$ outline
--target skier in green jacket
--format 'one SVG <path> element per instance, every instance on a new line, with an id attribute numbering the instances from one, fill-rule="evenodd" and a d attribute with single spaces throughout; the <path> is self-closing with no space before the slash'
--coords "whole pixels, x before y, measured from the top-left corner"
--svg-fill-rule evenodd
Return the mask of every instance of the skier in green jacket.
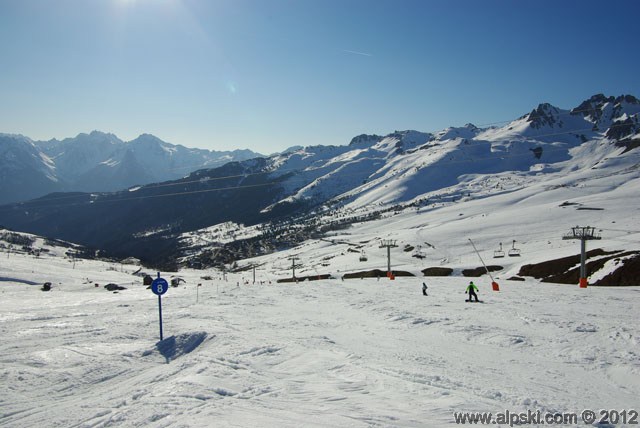
<path id="1" fill-rule="evenodd" d="M 479 301 L 476 292 L 478 289 L 473 282 L 474 281 L 471 281 L 466 289 L 466 293 L 470 294 L 469 295 L 469 299 L 467 301 L 471 302 L 474 297 L 476 302 L 478 302 Z"/>

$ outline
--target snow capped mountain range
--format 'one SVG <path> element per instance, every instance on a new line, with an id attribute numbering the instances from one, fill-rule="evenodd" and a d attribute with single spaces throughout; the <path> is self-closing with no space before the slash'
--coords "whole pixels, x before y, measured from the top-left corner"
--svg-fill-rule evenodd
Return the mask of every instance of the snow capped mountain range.
<path id="1" fill-rule="evenodd" d="M 375 203 L 384 204 L 406 202 L 433 192 L 441 192 L 445 189 L 458 197 L 467 191 L 468 179 L 460 179 L 466 175 L 492 175 L 504 173 L 524 175 L 530 177 L 562 169 L 560 162 L 570 159 L 572 150 L 588 141 L 606 144 L 627 138 L 632 140 L 639 132 L 640 103 L 634 96 L 608 97 L 596 95 L 572 110 L 565 110 L 546 104 L 541 104 L 529 113 L 501 127 L 481 129 L 471 124 L 458 128 L 449 128 L 435 134 L 412 131 L 395 132 L 384 137 L 363 135 L 354 138 L 349 146 L 335 147 L 308 147 L 271 158 L 276 175 L 297 172 L 284 181 L 288 196 L 278 203 L 300 200 L 329 200 L 334 198 L 354 209 Z"/>
<path id="2" fill-rule="evenodd" d="M 113 134 L 94 131 L 89 134 L 82 133 L 75 137 L 61 140 L 35 141 L 20 135 L 0 134 L 0 167 L 3 186 L 0 192 L 0 204 L 31 199 L 53 192 L 86 191 L 116 191 L 135 185 L 140 185 L 180 178 L 198 169 L 215 167 L 231 161 L 236 161 L 263 156 L 250 150 L 216 151 L 188 148 L 167 143 L 150 134 L 144 134 L 129 142 L 124 142 Z"/>
<path id="3" fill-rule="evenodd" d="M 367 252 L 375 252 L 381 236 L 403 240 L 408 247 L 434 248 L 427 242 L 418 242 L 423 234 L 435 240 L 442 234 L 440 245 L 451 246 L 452 227 L 459 229 L 460 236 L 472 236 L 478 218 L 494 213 L 485 226 L 496 238 L 495 247 L 501 240 L 523 239 L 523 211 L 536 213 L 537 222 L 554 236 L 561 236 L 573 222 L 623 224 L 623 218 L 633 219 L 636 214 L 628 196 L 640 193 L 640 164 L 638 115 L 640 104 L 634 97 L 626 96 L 616 98 L 597 95 L 573 110 L 564 110 L 543 103 L 527 114 L 503 126 L 481 129 L 471 124 L 434 133 L 411 131 L 396 132 L 385 137 L 360 135 L 345 147 L 307 147 L 267 159 L 265 168 L 272 180 L 279 178 L 283 196 L 263 211 L 305 206 L 310 213 L 268 232 L 282 236 L 283 243 L 291 242 L 291 236 L 305 229 L 311 234 L 316 230 L 332 234 L 331 230 L 351 227 L 342 237 L 349 244 L 339 250 L 335 248 L 340 239 L 331 239 L 332 245 L 303 240 L 305 249 L 294 247 L 277 257 L 298 256 L 314 272 L 331 269 L 325 260 L 333 259 L 339 251 L 351 251 L 355 247 Z M 185 263 L 194 258 L 199 262 L 211 247 L 238 249 L 237 241 L 248 241 L 249 254 L 256 248 L 269 246 L 260 227 L 225 223 L 187 233 L 179 237 Z M 443 261 L 457 252 L 468 252 L 468 243 L 463 238 L 456 249 L 446 248 Z M 575 205 L 577 211 L 561 225 L 558 221 L 568 215 L 566 207 Z M 399 215 L 392 227 L 384 217 Z M 633 248 L 623 241 L 618 248 Z M 412 266 L 410 254 L 404 262 Z M 545 260 L 543 250 L 538 261 Z M 520 266 L 514 264 L 514 275 Z M 249 263 L 262 263 L 262 258 Z M 596 208 L 586 208 L 592 202 Z"/>
<path id="4" fill-rule="evenodd" d="M 218 168 L 202 169 L 178 180 L 132 188 L 126 191 L 75 195 L 73 199 L 48 198 L 0 208 L 0 224 L 14 229 L 62 239 L 156 262 L 180 260 L 185 263 L 212 263 L 211 246 L 234 245 L 224 256 L 229 259 L 291 246 L 304 240 L 312 233 L 329 230 L 336 225 L 382 217 L 389 213 L 424 212 L 487 199 L 503 206 L 539 199 L 538 194 L 552 195 L 554 207 L 571 200 L 579 189 L 581 196 L 607 194 L 620 187 L 635 188 L 640 177 L 638 153 L 640 102 L 633 96 L 608 97 L 597 94 L 570 111 L 542 103 L 529 113 L 501 126 L 480 128 L 471 124 L 434 133 L 398 131 L 385 136 L 359 135 L 346 146 L 293 147 L 288 151 L 265 158 L 228 163 Z M 47 147 L 46 156 L 52 164 L 57 159 L 55 150 L 62 142 Z M 134 149 L 128 149 L 129 159 L 123 156 L 119 162 L 132 165 L 136 159 Z M 95 169 L 82 172 L 82 177 L 100 175 Z M 156 145 L 158 158 L 170 148 Z M 148 143 L 154 137 L 142 136 L 136 144 Z M 109 146 L 110 138 L 102 138 L 102 144 Z M 214 230 L 226 230 L 224 238 Z M 132 219 L 132 212 L 145 214 Z M 72 150 L 58 149 L 66 154 Z"/>

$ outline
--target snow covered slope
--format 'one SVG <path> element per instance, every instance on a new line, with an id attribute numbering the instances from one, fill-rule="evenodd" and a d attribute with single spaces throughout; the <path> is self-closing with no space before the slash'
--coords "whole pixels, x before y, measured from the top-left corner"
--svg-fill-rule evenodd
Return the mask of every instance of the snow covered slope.
<path id="1" fill-rule="evenodd" d="M 582 156 L 590 158 L 600 150 L 610 153 L 608 148 L 594 141 L 574 148 L 572 160 L 558 166 L 558 172 L 537 175 L 526 172 L 505 173 L 494 176 L 472 175 L 464 177 L 461 184 L 449 188 L 447 194 L 435 194 L 418 204 L 396 205 L 392 211 L 377 205 L 359 206 L 355 204 L 319 214 L 318 225 L 327 225 L 328 231 L 323 238 L 309 239 L 300 245 L 286 250 L 245 261 L 247 265 L 277 265 L 281 277 L 291 277 L 288 258 L 295 257 L 299 266 L 295 271 L 300 277 L 330 274 L 340 278 L 343 273 L 376 269 L 387 270 L 386 249 L 380 248 L 381 240 L 394 240 L 399 247 L 392 251 L 392 269 L 408 271 L 422 277 L 421 270 L 430 267 L 444 266 L 454 269 L 454 275 L 460 275 L 461 270 L 479 267 L 481 263 L 468 240 L 475 241 L 486 263 L 503 266 L 497 277 L 506 278 L 516 275 L 523 265 L 579 254 L 579 241 L 562 239 L 576 225 L 596 227 L 603 240 L 588 242 L 588 249 L 601 248 L 608 250 L 640 250 L 640 207 L 635 203 L 640 193 L 640 154 L 636 149 L 622 154 L 625 149 L 620 146 L 614 155 L 594 167 Z M 504 251 L 514 248 L 520 250 L 517 257 L 492 258 L 502 243 Z M 368 261 L 358 261 L 363 251 L 367 256 Z M 364 222 L 361 218 L 377 218 Z"/>
<path id="2" fill-rule="evenodd" d="M 295 284 L 275 283 L 287 263 L 283 256 L 261 260 L 254 285 L 251 272 L 222 274 L 215 270 L 161 273 L 167 280 L 178 276 L 187 282 L 169 290 L 162 298 L 164 340 L 159 342 L 158 299 L 134 274 L 141 266 L 93 260 L 71 260 L 53 249 L 41 256 L 0 252 L 0 381 L 0 426 L 159 427 L 416 427 L 454 425 L 456 412 L 505 412 L 580 413 L 585 409 L 634 409 L 640 392 L 639 313 L 640 287 L 586 288 L 501 280 L 501 292 L 492 292 L 486 277 L 477 281 L 484 304 L 464 303 L 465 282 L 460 278 L 429 278 L 426 298 L 420 291 L 423 279 L 412 278 L 314 281 Z M 477 201 L 465 206 L 460 221 L 441 225 L 446 209 L 431 217 L 413 234 L 434 243 L 439 253 L 463 259 L 464 236 L 472 229 L 478 242 L 487 242 L 500 221 L 517 215 L 539 228 L 530 200 L 525 199 L 506 213 L 498 206 L 491 212 Z M 392 234 L 395 226 L 417 227 L 417 214 L 398 215 L 377 225 L 386 237 L 408 239 Z M 306 263 L 328 253 L 316 244 L 296 249 Z M 355 265 L 352 252 L 332 253 L 336 266 Z M 549 248 L 531 237 L 538 244 L 525 246 L 526 252 L 557 252 L 556 243 Z M 114 293 L 103 289 L 108 282 L 127 288 Z M 360 227 L 356 236 L 345 234 L 341 238 L 358 239 L 368 232 Z M 39 286 L 49 280 L 53 291 L 43 292 Z M 629 195 L 618 189 L 612 199 Z M 580 199 L 591 206 L 603 201 Z M 590 426 L 579 418 L 577 426 Z"/>

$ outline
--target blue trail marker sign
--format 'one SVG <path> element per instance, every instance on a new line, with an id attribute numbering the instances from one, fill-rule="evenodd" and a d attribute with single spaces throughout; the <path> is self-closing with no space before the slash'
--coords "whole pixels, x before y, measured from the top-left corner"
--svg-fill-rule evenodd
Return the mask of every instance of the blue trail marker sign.
<path id="1" fill-rule="evenodd" d="M 152 281 L 151 288 L 153 292 L 153 293 L 159 296 L 163 295 L 167 291 L 168 287 L 168 282 L 163 278 L 159 277 Z"/>
<path id="2" fill-rule="evenodd" d="M 168 282 L 164 279 L 160 277 L 160 272 L 157 272 L 158 278 L 154 279 L 151 285 L 151 289 L 154 294 L 158 295 L 159 320 L 160 334 L 160 341 L 164 340 L 163 339 L 162 313 L 161 302 L 161 297 L 168 289 Z"/>

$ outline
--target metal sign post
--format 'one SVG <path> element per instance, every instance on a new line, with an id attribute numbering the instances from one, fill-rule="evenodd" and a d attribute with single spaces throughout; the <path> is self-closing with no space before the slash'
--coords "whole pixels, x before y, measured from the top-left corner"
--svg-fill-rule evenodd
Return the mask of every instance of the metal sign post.
<path id="1" fill-rule="evenodd" d="M 168 289 L 168 284 L 166 280 L 160 277 L 160 272 L 157 273 L 157 278 L 152 282 L 151 286 L 152 292 L 158 296 L 159 319 L 160 337 L 160 341 L 164 340 L 163 339 L 162 310 L 161 303 L 161 297 Z"/>

